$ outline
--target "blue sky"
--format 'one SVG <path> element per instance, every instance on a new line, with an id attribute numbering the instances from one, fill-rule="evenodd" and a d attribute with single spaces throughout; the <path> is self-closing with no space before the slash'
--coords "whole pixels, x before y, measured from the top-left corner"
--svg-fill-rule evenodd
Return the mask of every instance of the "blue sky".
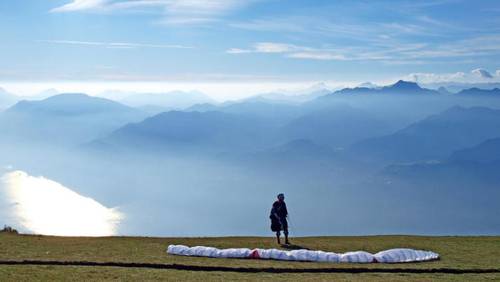
<path id="1" fill-rule="evenodd" d="M 148 0 L 22 0 L 24 1 L 0 1 L 0 63 L 0 81 L 16 82 L 71 81 L 155 81 L 191 82 L 230 81 L 256 82 L 313 81 L 353 82 L 373 81 L 384 82 L 402 78 L 417 79 L 424 82 L 448 80 L 467 81 L 498 81 L 500 75 L 500 2 L 496 0 L 473 1 L 465 0 L 381 0 L 377 1 L 331 0 Z"/>

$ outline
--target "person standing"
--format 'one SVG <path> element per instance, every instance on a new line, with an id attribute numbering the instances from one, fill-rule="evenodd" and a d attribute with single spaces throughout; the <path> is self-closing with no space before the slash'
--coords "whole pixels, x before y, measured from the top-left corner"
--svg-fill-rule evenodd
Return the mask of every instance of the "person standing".
<path id="1" fill-rule="evenodd" d="M 280 243 L 281 230 L 283 230 L 285 237 L 285 244 L 290 244 L 288 237 L 288 224 L 287 219 L 288 213 L 285 201 L 284 202 L 285 197 L 283 193 L 281 193 L 277 196 L 277 200 L 273 203 L 270 216 L 271 222 L 271 231 L 276 232 L 277 242 L 279 245 Z"/>

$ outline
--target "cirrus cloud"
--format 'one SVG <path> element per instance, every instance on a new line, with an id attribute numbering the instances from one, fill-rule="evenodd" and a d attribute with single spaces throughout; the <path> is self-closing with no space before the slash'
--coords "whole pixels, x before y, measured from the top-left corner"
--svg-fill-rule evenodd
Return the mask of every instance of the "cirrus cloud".
<path id="1" fill-rule="evenodd" d="M 484 78 L 489 79 L 493 78 L 493 75 L 489 72 L 487 70 L 480 68 L 478 68 L 473 70 L 472 69 L 471 73 L 481 78 Z"/>
<path id="2" fill-rule="evenodd" d="M 486 70 L 481 68 L 477 68 L 467 72 L 441 73 L 412 73 L 406 76 L 404 79 L 421 83 L 432 83 L 455 82 L 470 83 L 493 82 L 497 82 L 500 77 L 500 70 L 497 70 L 495 76 Z"/>
<path id="3" fill-rule="evenodd" d="M 109 13 L 117 11 L 147 11 L 163 14 L 163 19 L 158 22 L 169 25 L 192 24 L 206 23 L 218 20 L 221 16 L 231 11 L 249 4 L 255 0 L 157 0 L 73 0 L 66 4 L 52 9 L 51 12 L 56 13 L 81 12 L 83 11 L 92 12 L 105 12 Z"/>
<path id="4" fill-rule="evenodd" d="M 261 53 L 284 54 L 286 57 L 298 59 L 327 60 L 346 60 L 347 58 L 336 50 L 332 49 L 324 48 L 315 48 L 284 43 L 266 42 L 255 43 L 250 49 L 231 48 L 225 51 L 229 54 Z"/>
<path id="5" fill-rule="evenodd" d="M 100 9 L 104 7 L 109 1 L 105 0 L 73 0 L 73 1 L 62 6 L 52 9 L 51 12 L 56 12 L 54 13 L 63 12 L 70 12 L 87 10 Z"/>
<path id="6" fill-rule="evenodd" d="M 169 44 L 150 44 L 146 43 L 124 42 L 109 42 L 87 41 L 63 40 L 40 40 L 36 42 L 55 44 L 70 45 L 87 46 L 102 47 L 112 49 L 125 49 L 148 48 L 162 48 L 185 49 L 192 49 L 195 47 L 189 46 Z"/>
<path id="7" fill-rule="evenodd" d="M 462 72 L 456 72 L 454 73 L 412 73 L 408 75 L 403 79 L 407 80 L 422 83 L 437 83 L 442 82 L 461 81 L 465 80 L 467 77 L 466 73 Z"/>

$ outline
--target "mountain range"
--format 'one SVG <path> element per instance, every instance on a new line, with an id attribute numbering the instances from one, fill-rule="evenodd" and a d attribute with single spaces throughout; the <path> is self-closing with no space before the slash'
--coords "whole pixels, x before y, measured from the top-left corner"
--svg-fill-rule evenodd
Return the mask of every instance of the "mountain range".
<path id="1" fill-rule="evenodd" d="M 334 92 L 332 95 L 340 94 L 351 95 L 381 94 L 387 94 L 410 95 L 435 94 L 439 93 L 436 91 L 420 87 L 417 83 L 400 80 L 392 85 L 381 87 L 374 88 L 372 87 L 365 87 L 347 88 Z"/>
<path id="2" fill-rule="evenodd" d="M 469 88 L 470 89 L 465 89 L 456 94 L 458 95 L 465 96 L 475 96 L 494 97 L 500 97 L 500 90 L 499 88 L 489 89 Z"/>
<path id="3" fill-rule="evenodd" d="M 215 111 L 207 112 L 193 112 L 171 111 L 150 117 L 140 122 L 128 124 L 118 129 L 106 137 L 97 141 L 93 146 L 110 146 L 132 151 L 156 153 L 165 152 L 170 153 L 189 152 L 198 154 L 203 152 L 212 153 L 219 153 L 230 150 L 254 150 L 260 147 L 267 139 L 272 138 L 270 126 L 253 118 Z"/>
<path id="4" fill-rule="evenodd" d="M 172 91 L 165 93 L 137 93 L 129 95 L 123 98 L 118 100 L 120 102 L 126 105 L 133 107 L 150 107 L 154 106 L 163 108 L 164 111 L 173 110 L 181 110 L 189 107 L 196 104 L 211 103 L 215 103 L 215 101 L 206 95 L 198 91 Z"/>
<path id="5" fill-rule="evenodd" d="M 251 211 L 258 204 L 258 210 L 266 211 L 264 199 L 275 196 L 275 192 L 286 192 L 296 213 L 304 215 L 303 223 L 312 209 L 328 218 L 354 206 L 358 207 L 354 219 L 372 215 L 366 222 L 373 221 L 374 231 L 385 222 L 397 220 L 397 226 L 421 224 L 433 232 L 445 231 L 450 221 L 453 226 L 486 226 L 498 233 L 498 206 L 500 175 L 500 100 L 470 89 L 471 94 L 454 94 L 441 89 L 437 91 L 427 90 L 412 82 L 399 82 L 387 87 L 361 87 L 333 92 L 325 91 L 299 102 L 284 101 L 271 95 L 223 103 L 201 103 L 182 110 L 169 110 L 160 105 L 128 105 L 112 100 L 74 93 L 59 94 L 39 101 L 21 101 L 0 113 L 0 165 L 24 169 L 34 175 L 41 175 L 85 192 L 89 197 L 107 199 L 107 205 L 123 207 L 128 216 L 144 212 L 136 221 L 141 224 L 155 214 L 164 219 L 166 214 L 193 213 L 193 224 L 197 223 L 199 210 L 193 211 L 191 205 L 199 205 L 204 213 L 209 205 L 217 211 L 205 217 L 208 225 L 211 217 L 227 212 L 227 203 L 243 198 Z M 237 200 L 234 209 L 240 208 L 241 202 Z M 136 205 L 131 209 L 126 204 L 131 202 Z M 144 107 L 156 107 L 145 112 Z"/>
<path id="6" fill-rule="evenodd" d="M 365 140 L 357 143 L 350 148 L 350 153 L 365 159 L 383 160 L 403 162 L 409 162 L 439 159 L 447 156 L 454 151 L 463 148 L 476 145 L 485 140 L 496 137 L 500 137 L 500 110 L 496 110 L 483 107 L 479 107 L 465 108 L 456 106 L 445 111 L 417 122 L 392 134 Z"/>
<path id="7" fill-rule="evenodd" d="M 442 158 L 455 150 L 478 144 L 482 141 L 499 136 L 496 129 L 500 127 L 500 111 L 482 107 L 465 107 L 455 106 L 431 116 L 425 114 L 442 108 L 446 109 L 449 102 L 440 104 L 442 100 L 449 101 L 449 95 L 443 95 L 435 91 L 421 88 L 416 83 L 400 81 L 393 85 L 370 90 L 374 95 L 372 101 L 381 100 L 368 106 L 363 105 L 342 103 L 358 96 L 351 93 L 366 90 L 358 88 L 351 89 L 349 93 L 341 90 L 299 105 L 276 102 L 263 98 L 224 103 L 219 105 L 207 104 L 199 104 L 182 111 L 172 111 L 159 114 L 140 122 L 124 126 L 96 143 L 138 149 L 145 143 L 144 147 L 156 148 L 161 147 L 165 148 L 204 149 L 200 151 L 225 152 L 233 150 L 253 150 L 271 148 L 296 140 L 307 140 L 321 146 L 326 146 L 332 149 L 346 149 L 346 153 L 354 157 L 369 160 L 381 160 L 386 163 L 395 162 L 408 162 Z M 413 118 L 409 115 L 412 105 L 419 107 L 412 112 L 423 111 Z M 340 101 L 329 102 L 329 97 L 339 97 L 347 97 Z M 412 100 L 414 96 L 422 97 L 417 100 Z M 392 96 L 402 98 L 391 100 Z M 406 120 L 399 117 L 411 118 Z"/>
<path id="8" fill-rule="evenodd" d="M 474 202 L 473 198 L 482 197 L 486 197 L 492 199 L 497 198 L 500 194 L 498 187 L 500 180 L 500 175 L 497 170 L 500 166 L 500 138 L 493 138 L 480 143 L 480 144 L 468 148 L 456 150 L 447 157 L 442 158 L 441 160 L 430 162 L 421 162 L 406 164 L 398 164 L 390 165 L 382 171 L 383 178 L 398 182 L 401 185 L 414 185 L 420 187 L 439 187 L 442 191 L 433 192 L 445 197 L 447 193 L 454 193 L 460 195 L 465 195 L 469 202 Z"/>
<path id="9" fill-rule="evenodd" d="M 452 161 L 471 162 L 478 163 L 489 163 L 500 162 L 500 138 L 492 138 L 494 139 L 489 139 L 473 147 L 468 148 L 455 151 L 450 157 L 449 160 Z"/>
<path id="10" fill-rule="evenodd" d="M 234 151 L 264 151 L 297 140 L 306 140 L 312 144 L 332 150 L 345 150 L 344 154 L 357 158 L 381 161 L 385 163 L 422 161 L 442 158 L 457 150 L 476 145 L 487 139 L 499 137 L 500 111 L 484 107 L 452 107 L 430 116 L 426 114 L 462 101 L 451 98 L 470 94 L 480 100 L 486 95 L 496 95 L 499 89 L 485 90 L 470 89 L 455 95 L 446 95 L 424 88 L 413 82 L 399 81 L 392 85 L 383 87 L 343 89 L 332 93 L 318 86 L 321 96 L 300 104 L 291 104 L 262 97 L 214 105 L 209 103 L 193 105 L 184 111 L 166 111 L 152 116 L 146 111 L 110 100 L 81 94 L 59 94 L 40 101 L 21 101 L 0 114 L 0 128 L 4 131 L 4 140 L 44 141 L 49 136 L 59 136 L 57 142 L 74 145 L 91 142 L 95 145 L 117 146 L 134 150 L 161 148 L 172 150 L 181 148 L 185 151 L 198 148 L 200 152 L 218 153 Z M 129 97 L 129 103 L 141 103 L 153 95 L 152 104 L 170 101 L 161 94 L 146 94 Z M 191 93 L 193 99 L 204 99 L 201 93 Z M 419 114 L 411 117 L 410 112 Z M 172 96 L 186 94 L 180 92 Z"/>
<path id="11" fill-rule="evenodd" d="M 304 110 L 303 114 L 291 120 L 285 124 L 281 131 L 283 135 L 287 140 L 300 139 L 308 139 L 316 143 L 330 146 L 334 148 L 345 147 L 355 142 L 371 137 L 390 133 L 394 128 L 384 120 L 370 112 L 362 109 L 355 108 L 346 104 L 338 103 L 317 109 L 313 108 Z"/>
<path id="12" fill-rule="evenodd" d="M 54 96 L 38 101 L 20 101 L 0 114 L 0 128 L 3 132 L 2 141 L 8 140 L 22 143 L 41 142 L 56 145 L 75 145 L 84 141 L 89 141 L 109 133 L 113 130 L 130 122 L 142 120 L 148 115 L 143 112 L 110 100 L 75 93 L 67 93 Z"/>

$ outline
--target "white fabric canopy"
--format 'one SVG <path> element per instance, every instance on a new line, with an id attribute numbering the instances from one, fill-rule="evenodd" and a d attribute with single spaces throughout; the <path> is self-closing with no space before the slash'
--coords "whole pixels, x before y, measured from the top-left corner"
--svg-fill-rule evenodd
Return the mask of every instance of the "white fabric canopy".
<path id="1" fill-rule="evenodd" d="M 330 262 L 333 263 L 370 263 L 374 262 L 383 263 L 391 263 L 414 262 L 434 260 L 439 258 L 439 254 L 429 251 L 416 250 L 400 248 L 383 251 L 373 254 L 363 251 L 358 251 L 343 253 L 337 253 L 320 251 L 304 250 L 296 250 L 286 251 L 275 249 L 254 249 L 242 248 L 220 249 L 202 246 L 190 247 L 182 245 L 170 245 L 167 250 L 168 254 L 176 255 L 221 258 L 247 258 L 270 259 L 290 261 Z"/>

